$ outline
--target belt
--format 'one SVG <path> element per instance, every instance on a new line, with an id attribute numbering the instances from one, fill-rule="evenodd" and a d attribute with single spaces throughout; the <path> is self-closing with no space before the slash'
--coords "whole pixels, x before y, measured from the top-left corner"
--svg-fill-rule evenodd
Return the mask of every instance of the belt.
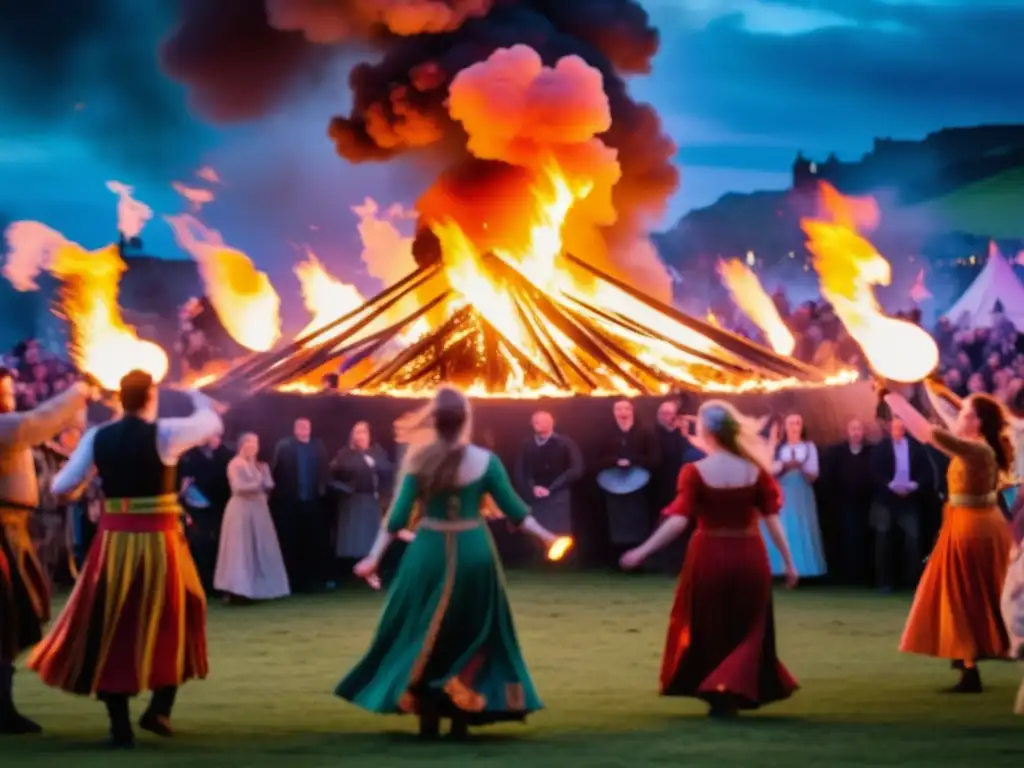
<path id="1" fill-rule="evenodd" d="M 950 494 L 949 499 L 949 504 L 956 507 L 975 508 L 988 508 L 996 505 L 998 497 L 996 492 L 976 495 L 972 494 Z"/>
<path id="2" fill-rule="evenodd" d="M 104 500 L 104 513 L 114 515 L 181 515 L 183 511 L 177 495 L 173 493 L 150 497 L 122 498 L 113 498 Z"/>
<path id="3" fill-rule="evenodd" d="M 444 520 L 436 518 L 424 517 L 418 522 L 418 527 L 428 530 L 446 533 L 459 533 L 474 530 L 480 527 L 481 523 L 481 519 L 449 520 Z"/>
<path id="4" fill-rule="evenodd" d="M 15 524 L 24 523 L 27 517 L 37 511 L 37 506 L 0 499 L 0 524 Z"/>

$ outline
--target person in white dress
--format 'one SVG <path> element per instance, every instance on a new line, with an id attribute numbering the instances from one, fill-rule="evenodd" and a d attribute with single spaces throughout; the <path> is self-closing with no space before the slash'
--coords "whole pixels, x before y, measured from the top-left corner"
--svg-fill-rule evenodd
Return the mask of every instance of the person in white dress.
<path id="1" fill-rule="evenodd" d="M 269 468 L 266 464 L 257 460 L 259 445 L 258 437 L 252 433 L 245 433 L 239 439 L 237 455 L 230 462 L 227 469 L 232 495 L 226 507 L 223 519 L 214 585 L 232 603 L 276 599 L 290 595 L 289 582 L 279 542 L 267 501 L 267 492 L 274 487 Z"/>

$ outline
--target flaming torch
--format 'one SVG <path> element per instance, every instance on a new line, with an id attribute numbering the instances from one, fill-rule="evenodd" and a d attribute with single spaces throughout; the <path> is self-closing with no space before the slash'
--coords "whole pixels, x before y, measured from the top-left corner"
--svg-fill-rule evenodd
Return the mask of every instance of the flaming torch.
<path id="1" fill-rule="evenodd" d="M 801 225 L 809 239 L 807 246 L 813 255 L 815 268 L 819 275 L 822 295 L 828 301 L 851 336 L 859 345 L 872 369 L 882 378 L 903 383 L 917 382 L 927 377 L 938 365 L 939 355 L 936 343 L 926 331 L 914 323 L 889 317 L 883 313 L 874 295 L 874 286 L 891 284 L 891 266 L 859 230 L 876 228 L 881 215 L 873 198 L 857 199 L 844 197 L 832 185 L 822 184 L 820 191 L 823 218 L 801 220 Z"/>

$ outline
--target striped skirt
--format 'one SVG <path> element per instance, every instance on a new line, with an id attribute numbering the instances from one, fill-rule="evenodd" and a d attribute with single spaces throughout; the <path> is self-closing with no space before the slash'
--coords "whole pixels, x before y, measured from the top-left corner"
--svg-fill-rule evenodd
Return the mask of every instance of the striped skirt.
<path id="1" fill-rule="evenodd" d="M 13 662 L 20 653 L 40 640 L 43 626 L 50 618 L 49 584 L 35 551 L 28 527 L 29 511 L 23 508 L 14 508 L 0 504 L 0 663 Z"/>
<path id="2" fill-rule="evenodd" d="M 38 644 L 28 659 L 28 667 L 38 673 L 45 684 L 79 695 L 128 694 L 174 686 L 192 678 L 204 678 L 208 670 L 205 627 L 206 598 L 182 530 L 177 499 L 172 495 L 150 499 L 108 500 L 97 532 L 71 597 L 46 637 Z"/>

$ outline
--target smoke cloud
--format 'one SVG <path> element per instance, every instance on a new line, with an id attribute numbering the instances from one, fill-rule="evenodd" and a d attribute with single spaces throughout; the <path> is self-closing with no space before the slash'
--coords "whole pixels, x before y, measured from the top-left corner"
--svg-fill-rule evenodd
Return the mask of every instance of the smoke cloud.
<path id="1" fill-rule="evenodd" d="M 473 105 L 466 99 L 449 102 L 455 80 L 464 72 L 501 49 L 527 45 L 545 68 L 590 68 L 601 82 L 611 120 L 596 137 L 606 150 L 615 152 L 620 174 L 610 193 L 615 221 L 601 225 L 602 250 L 623 261 L 648 260 L 652 252 L 642 236 L 658 222 L 680 179 L 672 162 L 677 150 L 652 107 L 632 100 L 624 76 L 649 71 L 659 40 L 646 12 L 636 0 L 270 0 L 182 0 L 182 23 L 162 51 L 167 70 L 189 87 L 194 104 L 209 118 L 225 122 L 249 119 L 274 109 L 304 85 L 323 75 L 328 58 L 362 48 L 377 53 L 350 71 L 351 111 L 332 120 L 328 130 L 339 154 L 351 162 L 382 161 L 404 154 L 426 151 L 449 158 L 449 170 L 437 182 L 443 189 L 468 191 L 475 180 L 492 186 L 497 178 L 531 180 L 524 168 L 503 169 L 507 156 L 494 157 L 489 165 L 463 168 L 473 154 L 496 155 L 487 144 L 502 137 L 471 132 L 461 118 Z M 545 88 L 559 77 L 546 74 L 528 95 L 534 110 L 551 109 Z M 575 126 L 580 145 L 592 145 L 591 112 Z M 532 114 L 549 131 L 568 127 L 554 124 L 552 115 Z M 512 87 L 528 74 L 509 74 L 510 80 L 494 87 Z M 525 136 L 533 142 L 548 136 Z"/>

